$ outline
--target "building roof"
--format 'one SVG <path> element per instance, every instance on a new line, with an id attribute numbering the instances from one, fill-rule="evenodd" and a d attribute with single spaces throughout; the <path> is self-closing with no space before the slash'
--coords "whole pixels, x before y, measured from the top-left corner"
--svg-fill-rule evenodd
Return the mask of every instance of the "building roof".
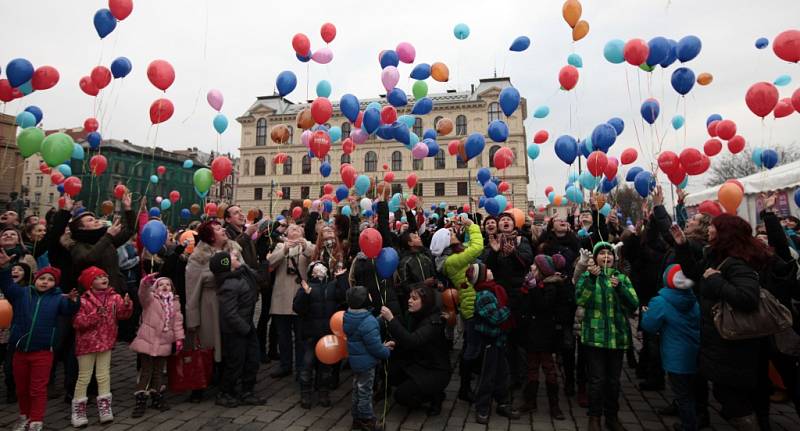
<path id="1" fill-rule="evenodd" d="M 155 151 L 151 148 L 136 145 L 126 140 L 108 139 L 102 139 L 101 146 L 103 151 L 114 150 L 122 153 L 133 154 L 137 155 L 142 154 L 149 158 L 155 157 L 157 159 L 178 163 L 182 163 L 184 160 L 191 159 L 196 167 L 205 167 L 204 162 L 196 157 L 189 157 L 171 152 L 163 149 L 159 147 L 155 147 Z M 83 146 L 85 150 L 88 150 L 90 144 L 85 139 L 81 139 L 76 142 Z"/>

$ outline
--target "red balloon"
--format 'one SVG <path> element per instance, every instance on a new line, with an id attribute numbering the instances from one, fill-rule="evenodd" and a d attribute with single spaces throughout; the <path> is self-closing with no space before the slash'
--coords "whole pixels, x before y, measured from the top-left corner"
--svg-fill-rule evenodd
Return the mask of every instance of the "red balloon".
<path id="1" fill-rule="evenodd" d="M 363 115 L 364 113 L 363 111 L 359 111 L 358 115 L 355 122 L 354 121 L 354 126 L 357 128 L 361 128 L 363 119 Z"/>
<path id="2" fill-rule="evenodd" d="M 658 165 L 661 170 L 667 174 L 668 174 L 674 171 L 675 167 L 682 163 L 683 159 L 682 155 L 679 162 L 679 157 L 673 152 L 671 151 L 664 151 L 659 155 L 658 160 Z M 699 151 L 698 154 L 699 157 Z"/>
<path id="3" fill-rule="evenodd" d="M 65 193 L 70 196 L 73 197 L 77 196 L 80 193 L 82 186 L 81 180 L 77 177 L 71 176 L 65 180 L 63 185 Z"/>
<path id="4" fill-rule="evenodd" d="M 147 72 L 148 79 L 155 87 L 165 91 L 171 86 L 175 79 L 175 72 L 171 64 L 164 60 L 154 60 L 148 65 Z"/>
<path id="5" fill-rule="evenodd" d="M 766 82 L 759 82 L 751 86 L 746 93 L 745 100 L 748 107 L 755 115 L 764 118 L 773 110 L 778 101 L 779 93 L 777 89 L 772 83 Z"/>
<path id="6" fill-rule="evenodd" d="M 173 203 L 175 203 L 180 200 L 180 194 L 178 191 L 174 190 L 170 192 L 169 197 L 170 201 Z"/>
<path id="7" fill-rule="evenodd" d="M 166 167 L 163 166 L 163 165 L 159 165 L 156 170 L 159 175 L 163 175 L 166 171 Z"/>
<path id="8" fill-rule="evenodd" d="M 711 217 L 715 217 L 722 214 L 722 209 L 718 203 L 710 200 L 704 200 L 698 207 L 698 212 L 704 214 L 710 215 Z"/>
<path id="9" fill-rule="evenodd" d="M 8 102 L 13 101 L 15 97 L 14 94 L 13 89 L 10 85 L 9 81 L 6 79 L 0 79 L 0 101 L 4 102 Z"/>
<path id="10" fill-rule="evenodd" d="M 389 183 L 393 182 L 395 178 L 395 174 L 394 173 L 390 171 L 385 174 L 383 180 L 388 183 Z"/>
<path id="11" fill-rule="evenodd" d="M 384 163 L 382 166 L 383 171 L 384 170 L 388 170 L 389 169 L 388 164 Z"/>
<path id="12" fill-rule="evenodd" d="M 369 258 L 373 259 L 378 257 L 383 246 L 381 234 L 374 228 L 367 228 L 359 234 L 359 245 L 362 252 Z"/>
<path id="13" fill-rule="evenodd" d="M 687 175 L 683 168 L 679 165 L 672 173 L 668 174 L 668 178 L 672 184 L 677 185 L 681 184 Z"/>
<path id="14" fill-rule="evenodd" d="M 702 165 L 703 154 L 698 150 L 694 148 L 685 148 L 680 155 L 680 162 L 688 175 L 698 175 L 703 172 Z M 661 161 L 661 157 L 659 157 L 659 162 Z M 662 168 L 666 173 L 668 171 Z"/>
<path id="15" fill-rule="evenodd" d="M 381 114 L 381 120 L 382 124 L 386 124 L 390 125 L 396 121 L 397 121 L 397 112 L 394 106 L 389 105 L 382 107 Z"/>
<path id="16" fill-rule="evenodd" d="M 291 214 L 293 219 L 298 220 L 302 217 L 302 208 L 303 207 L 297 206 L 292 209 L 292 213 Z"/>
<path id="17" fill-rule="evenodd" d="M 793 94 L 791 100 L 794 110 L 800 112 L 800 88 L 798 88 Z"/>
<path id="18" fill-rule="evenodd" d="M 545 130 L 538 130 L 534 136 L 534 143 L 537 144 L 541 144 L 545 142 L 549 139 L 549 135 L 547 131 Z"/>
<path id="19" fill-rule="evenodd" d="M 97 120 L 95 118 L 91 117 L 87 118 L 84 122 L 84 131 L 88 133 L 94 132 L 99 129 L 99 124 Z"/>
<path id="20" fill-rule="evenodd" d="M 328 183 L 326 183 L 323 187 L 323 194 L 328 195 L 333 193 L 334 189 L 332 184 Z"/>
<path id="21" fill-rule="evenodd" d="M 458 152 L 458 146 L 460 142 L 460 140 L 453 140 L 448 143 L 448 152 L 452 157 L 452 155 L 456 155 Z"/>
<path id="22" fill-rule="evenodd" d="M 744 150 L 746 142 L 744 138 L 740 135 L 736 135 L 731 139 L 727 143 L 728 149 L 732 154 L 736 154 Z"/>
<path id="23" fill-rule="evenodd" d="M 337 31 L 335 26 L 331 23 L 326 23 L 322 25 L 320 30 L 320 34 L 323 40 L 327 43 L 329 43 L 334 40 Z"/>
<path id="24" fill-rule="evenodd" d="M 51 182 L 53 185 L 57 185 L 62 183 L 65 179 L 64 175 L 60 172 L 60 171 L 56 170 L 50 174 Z"/>
<path id="25" fill-rule="evenodd" d="M 304 33 L 298 33 L 293 36 L 292 40 L 292 44 L 293 48 L 298 55 L 303 57 L 307 56 L 310 52 L 310 42 L 308 38 Z"/>
<path id="26" fill-rule="evenodd" d="M 627 165 L 635 162 L 638 157 L 638 153 L 636 149 L 632 148 L 627 148 L 621 153 L 620 160 L 623 165 Z"/>
<path id="27" fill-rule="evenodd" d="M 344 153 L 349 155 L 353 152 L 355 148 L 355 144 L 353 143 L 352 139 L 348 137 L 342 143 L 342 149 Z"/>
<path id="28" fill-rule="evenodd" d="M 132 0 L 109 0 L 109 8 L 112 14 L 117 20 L 121 21 L 128 17 L 131 13 L 133 8 Z"/>
<path id="29" fill-rule="evenodd" d="M 554 190 L 553 186 L 548 186 L 544 189 L 545 195 L 546 196 L 548 196 L 550 193 L 551 192 L 555 191 Z"/>
<path id="30" fill-rule="evenodd" d="M 493 159 L 495 168 L 502 170 L 508 168 L 513 163 L 514 157 L 513 153 L 511 149 L 506 147 L 503 147 L 496 151 Z"/>
<path id="31" fill-rule="evenodd" d="M 356 171 L 351 165 L 347 165 L 341 169 L 341 175 L 343 183 L 349 188 L 352 188 L 355 182 L 356 176 L 357 176 Z"/>
<path id="32" fill-rule="evenodd" d="M 45 90 L 53 87 L 58 83 L 60 76 L 58 71 L 53 66 L 41 66 L 36 69 L 31 80 L 32 88 L 35 90 Z"/>
<path id="33" fill-rule="evenodd" d="M 788 62 L 797 63 L 800 59 L 800 30 L 786 30 L 774 38 L 773 45 L 772 44 L 774 53 L 780 58 Z"/>
<path id="34" fill-rule="evenodd" d="M 161 98 L 153 102 L 150 107 L 150 118 L 152 124 L 157 124 L 161 123 L 170 119 L 174 112 L 174 107 L 171 101 L 165 98 Z"/>
<path id="35" fill-rule="evenodd" d="M 646 42 L 642 39 L 634 38 L 625 43 L 623 51 L 623 55 L 626 61 L 630 64 L 638 67 L 645 62 L 649 54 L 649 48 Z"/>
<path id="36" fill-rule="evenodd" d="M 593 151 L 589 156 L 587 160 L 587 168 L 592 175 L 596 177 L 600 176 L 605 170 L 608 162 L 606 155 L 601 151 Z"/>
<path id="37" fill-rule="evenodd" d="M 707 128 L 708 134 L 712 137 L 717 137 L 718 133 L 717 129 L 720 122 L 720 120 L 715 120 L 708 124 Z"/>
<path id="38" fill-rule="evenodd" d="M 407 176 L 406 181 L 408 187 L 413 189 L 417 183 L 418 179 L 417 175 L 413 173 L 412 173 Z"/>
<path id="39" fill-rule="evenodd" d="M 716 131 L 719 138 L 724 140 L 728 140 L 735 136 L 737 128 L 735 123 L 731 120 L 721 120 L 717 125 Z"/>
<path id="40" fill-rule="evenodd" d="M 41 162 L 39 166 L 39 170 L 44 174 L 48 174 L 51 172 L 51 168 L 44 162 Z"/>
<path id="41" fill-rule="evenodd" d="M 320 130 L 316 130 L 312 135 L 310 141 L 310 149 L 315 156 L 322 159 L 327 155 L 331 147 L 330 138 L 327 132 Z"/>
<path id="42" fill-rule="evenodd" d="M 112 74 L 110 70 L 104 66 L 97 66 L 93 68 L 90 75 L 92 83 L 99 89 L 103 89 L 110 83 L 112 78 Z"/>
<path id="43" fill-rule="evenodd" d="M 412 194 L 409 197 L 406 201 L 406 204 L 407 208 L 411 208 L 412 209 L 416 208 L 418 203 L 418 199 L 417 196 Z"/>
<path id="44" fill-rule="evenodd" d="M 560 84 L 567 92 L 575 87 L 577 83 L 579 78 L 579 74 L 577 68 L 571 65 L 567 65 L 562 67 L 559 73 L 558 78 Z"/>
<path id="45" fill-rule="evenodd" d="M 729 183 L 734 184 L 738 187 L 739 187 L 742 192 L 743 193 L 744 193 L 744 189 L 743 185 L 739 180 L 735 179 L 730 179 L 725 182 L 725 183 Z"/>
<path id="46" fill-rule="evenodd" d="M 228 157 L 224 156 L 219 156 L 214 159 L 211 165 L 212 174 L 216 181 L 222 181 L 231 174 L 233 170 L 233 166 L 231 161 Z"/>
<path id="47" fill-rule="evenodd" d="M 707 156 L 711 157 L 719 154 L 722 149 L 722 143 L 719 139 L 713 138 L 706 141 L 704 145 L 704 152 Z"/>
<path id="48" fill-rule="evenodd" d="M 205 207 L 205 213 L 209 216 L 216 216 L 216 215 L 218 211 L 217 205 L 214 203 L 207 203 Z"/>
<path id="49" fill-rule="evenodd" d="M 63 209 L 65 207 L 66 203 L 66 198 L 63 196 L 58 199 L 58 205 L 59 209 Z"/>
<path id="50" fill-rule="evenodd" d="M 90 76 L 85 76 L 80 79 L 79 84 L 82 91 L 86 94 L 92 96 L 97 96 L 99 90 L 97 86 L 93 82 Z"/>
<path id="51" fill-rule="evenodd" d="M 607 164 L 605 169 L 604 174 L 606 178 L 613 179 L 616 175 L 618 170 L 619 164 L 618 160 L 614 157 L 607 157 Z"/>
<path id="52" fill-rule="evenodd" d="M 790 98 L 784 98 L 779 101 L 774 110 L 774 115 L 776 119 L 785 117 L 791 115 L 795 111 L 792 105 L 792 102 Z"/>
<path id="53" fill-rule="evenodd" d="M 317 124 L 323 124 L 327 122 L 331 117 L 332 113 L 332 106 L 330 101 L 326 98 L 322 97 L 319 97 L 313 101 L 311 107 L 311 112 L 312 116 Z"/>
<path id="54" fill-rule="evenodd" d="M 97 176 L 102 175 L 106 171 L 108 162 L 105 156 L 101 155 L 94 155 L 90 160 L 89 164 L 90 170 L 93 174 Z"/>
<path id="55" fill-rule="evenodd" d="M 498 185 L 498 190 L 500 193 L 504 193 L 510 189 L 510 184 L 504 181 L 500 181 L 502 182 Z"/>
<path id="56" fill-rule="evenodd" d="M 118 186 L 115 186 L 113 194 L 118 199 L 122 199 L 124 195 L 128 192 L 128 190 L 124 185 L 120 184 L 116 185 Z"/>

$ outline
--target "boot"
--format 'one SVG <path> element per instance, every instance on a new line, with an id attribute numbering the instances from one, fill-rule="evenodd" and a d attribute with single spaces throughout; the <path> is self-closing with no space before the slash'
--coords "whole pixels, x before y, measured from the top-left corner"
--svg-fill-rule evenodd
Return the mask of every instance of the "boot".
<path id="1" fill-rule="evenodd" d="M 559 406 L 558 389 L 558 383 L 547 383 L 547 392 L 549 404 L 550 414 L 551 418 L 558 420 L 564 420 L 565 417 Z"/>
<path id="2" fill-rule="evenodd" d="M 578 386 L 577 399 L 578 405 L 583 408 L 588 408 L 588 395 L 587 393 L 585 384 L 579 384 Z"/>
<path id="3" fill-rule="evenodd" d="M 77 399 L 73 399 L 71 405 L 71 422 L 73 427 L 78 428 L 88 425 L 87 410 L 87 403 L 88 399 L 84 397 L 84 398 L 76 400 Z"/>
<path id="4" fill-rule="evenodd" d="M 502 404 L 498 405 L 496 411 L 499 416 L 505 417 L 509 419 L 519 419 L 520 415 L 519 411 L 513 408 L 511 404 Z"/>
<path id="5" fill-rule="evenodd" d="M 443 401 L 446 397 L 443 392 L 434 396 L 427 411 L 427 416 L 437 416 L 441 414 L 442 406 Z"/>
<path id="6" fill-rule="evenodd" d="M 20 415 L 17 420 L 12 426 L 12 431 L 25 431 L 28 429 L 29 425 L 29 421 L 28 417 L 24 415 Z"/>
<path id="7" fill-rule="evenodd" d="M 135 418 L 142 417 L 146 411 L 148 396 L 147 392 L 143 391 L 137 391 L 135 394 L 135 405 L 132 413 L 132 417 Z"/>
<path id="8" fill-rule="evenodd" d="M 312 395 L 311 391 L 307 390 L 303 390 L 302 392 L 301 390 L 301 403 L 300 401 L 301 408 L 306 409 L 311 409 L 312 407 Z"/>
<path id="9" fill-rule="evenodd" d="M 538 385 L 538 381 L 529 381 L 525 388 L 523 392 L 523 396 L 524 402 L 519 409 L 521 413 L 535 412 L 537 409 L 537 401 Z"/>
<path id="10" fill-rule="evenodd" d="M 323 407 L 327 408 L 331 406 L 331 402 L 329 396 L 329 392 L 327 391 L 320 391 L 319 393 L 318 400 L 318 404 L 322 407 Z"/>
<path id="11" fill-rule="evenodd" d="M 239 398 L 239 404 L 249 406 L 258 406 L 266 404 L 266 399 L 255 394 L 252 390 L 248 390 L 242 394 Z"/>
<path id="12" fill-rule="evenodd" d="M 607 429 L 611 431 L 625 431 L 625 429 L 620 422 L 617 416 L 616 415 L 612 417 L 606 417 L 605 420 L 605 424 Z"/>
<path id="13" fill-rule="evenodd" d="M 588 420 L 588 431 L 601 431 L 601 426 L 600 417 L 594 416 L 590 416 Z"/>
<path id="14" fill-rule="evenodd" d="M 42 431 L 43 427 L 43 422 L 39 421 L 37 422 L 30 422 L 29 427 L 28 425 L 27 431 Z"/>
<path id="15" fill-rule="evenodd" d="M 758 427 L 757 422 L 754 415 L 750 414 L 752 415 L 742 417 L 734 418 L 730 419 L 729 421 L 734 428 L 738 431 L 757 431 Z"/>
<path id="16" fill-rule="evenodd" d="M 366 420 L 362 422 L 364 427 L 362 429 L 370 431 L 383 431 L 383 428 L 379 423 L 377 418 L 373 418 L 369 420 Z"/>
<path id="17" fill-rule="evenodd" d="M 150 393 L 151 403 L 151 407 L 162 412 L 169 410 L 169 407 L 162 392 L 153 391 Z"/>
<path id="18" fill-rule="evenodd" d="M 112 422 L 114 419 L 112 408 L 112 396 L 109 392 L 109 394 L 101 395 L 96 398 L 98 411 L 99 416 L 101 424 Z"/>

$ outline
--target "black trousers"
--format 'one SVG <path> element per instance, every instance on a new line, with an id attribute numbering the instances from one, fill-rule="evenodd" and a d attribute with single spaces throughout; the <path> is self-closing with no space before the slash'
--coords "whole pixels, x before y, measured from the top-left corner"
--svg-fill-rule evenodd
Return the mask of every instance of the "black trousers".
<path id="1" fill-rule="evenodd" d="M 506 404 L 510 402 L 509 385 L 509 369 L 506 356 L 507 354 L 505 347 L 499 347 L 490 342 L 483 349 L 483 361 L 479 380 L 475 403 L 477 413 L 483 415 L 488 414 L 491 408 L 491 402 L 493 398 L 498 404 Z"/>
<path id="2" fill-rule="evenodd" d="M 647 383 L 657 385 L 664 385 L 665 375 L 663 369 L 660 352 L 660 336 L 644 331 L 642 343 L 643 343 L 642 351 L 640 352 L 639 365 L 641 372 Z"/>
<path id="3" fill-rule="evenodd" d="M 276 326 L 278 337 L 281 369 L 285 371 L 292 370 L 293 353 L 294 351 L 294 360 L 295 366 L 299 367 L 303 364 L 304 348 L 302 337 L 301 323 L 296 315 L 271 315 L 273 325 Z"/>
<path id="4" fill-rule="evenodd" d="M 588 417 L 599 417 L 604 415 L 608 418 L 615 418 L 619 410 L 619 404 L 620 380 L 623 360 L 625 351 L 620 349 L 609 349 L 590 346 L 583 346 L 586 354 L 588 377 L 588 394 L 589 400 Z"/>
<path id="5" fill-rule="evenodd" d="M 236 389 L 239 381 L 241 381 L 242 393 L 251 392 L 255 386 L 257 374 L 259 366 L 259 360 L 258 356 L 259 352 L 258 341 L 254 328 L 247 335 L 243 335 L 231 333 L 223 333 L 222 336 L 223 375 L 220 384 L 220 388 L 223 393 L 230 395 L 235 395 L 239 394 Z"/>
<path id="6" fill-rule="evenodd" d="M 318 341 L 318 338 L 306 338 L 303 340 L 304 350 L 303 362 L 299 368 L 299 377 L 301 388 L 301 392 L 310 392 L 315 389 L 321 392 L 327 392 L 334 389 L 332 386 L 332 365 L 327 365 L 322 363 L 316 358 L 315 347 Z"/>

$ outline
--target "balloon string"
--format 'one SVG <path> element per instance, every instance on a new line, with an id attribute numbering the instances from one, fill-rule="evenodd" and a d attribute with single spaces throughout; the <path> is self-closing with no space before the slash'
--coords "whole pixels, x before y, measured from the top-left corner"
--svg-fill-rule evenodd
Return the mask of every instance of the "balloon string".
<path id="1" fill-rule="evenodd" d="M 638 129 L 638 125 L 636 121 L 637 120 L 635 114 L 631 91 L 627 68 L 626 67 L 625 72 L 626 85 L 628 94 L 628 98 L 631 111 L 631 114 L 633 118 L 633 127 L 635 134 L 636 139 L 640 152 L 644 153 L 644 152 L 639 135 Z"/>
<path id="2" fill-rule="evenodd" d="M 203 37 L 203 63 L 205 74 L 204 86 L 208 87 L 208 76 L 207 57 L 207 46 L 209 26 L 209 9 L 208 0 L 205 1 L 205 25 Z M 185 124 L 195 114 L 199 101 L 200 96 L 202 92 L 202 87 L 198 88 L 191 112 L 181 122 L 181 124 Z"/>

